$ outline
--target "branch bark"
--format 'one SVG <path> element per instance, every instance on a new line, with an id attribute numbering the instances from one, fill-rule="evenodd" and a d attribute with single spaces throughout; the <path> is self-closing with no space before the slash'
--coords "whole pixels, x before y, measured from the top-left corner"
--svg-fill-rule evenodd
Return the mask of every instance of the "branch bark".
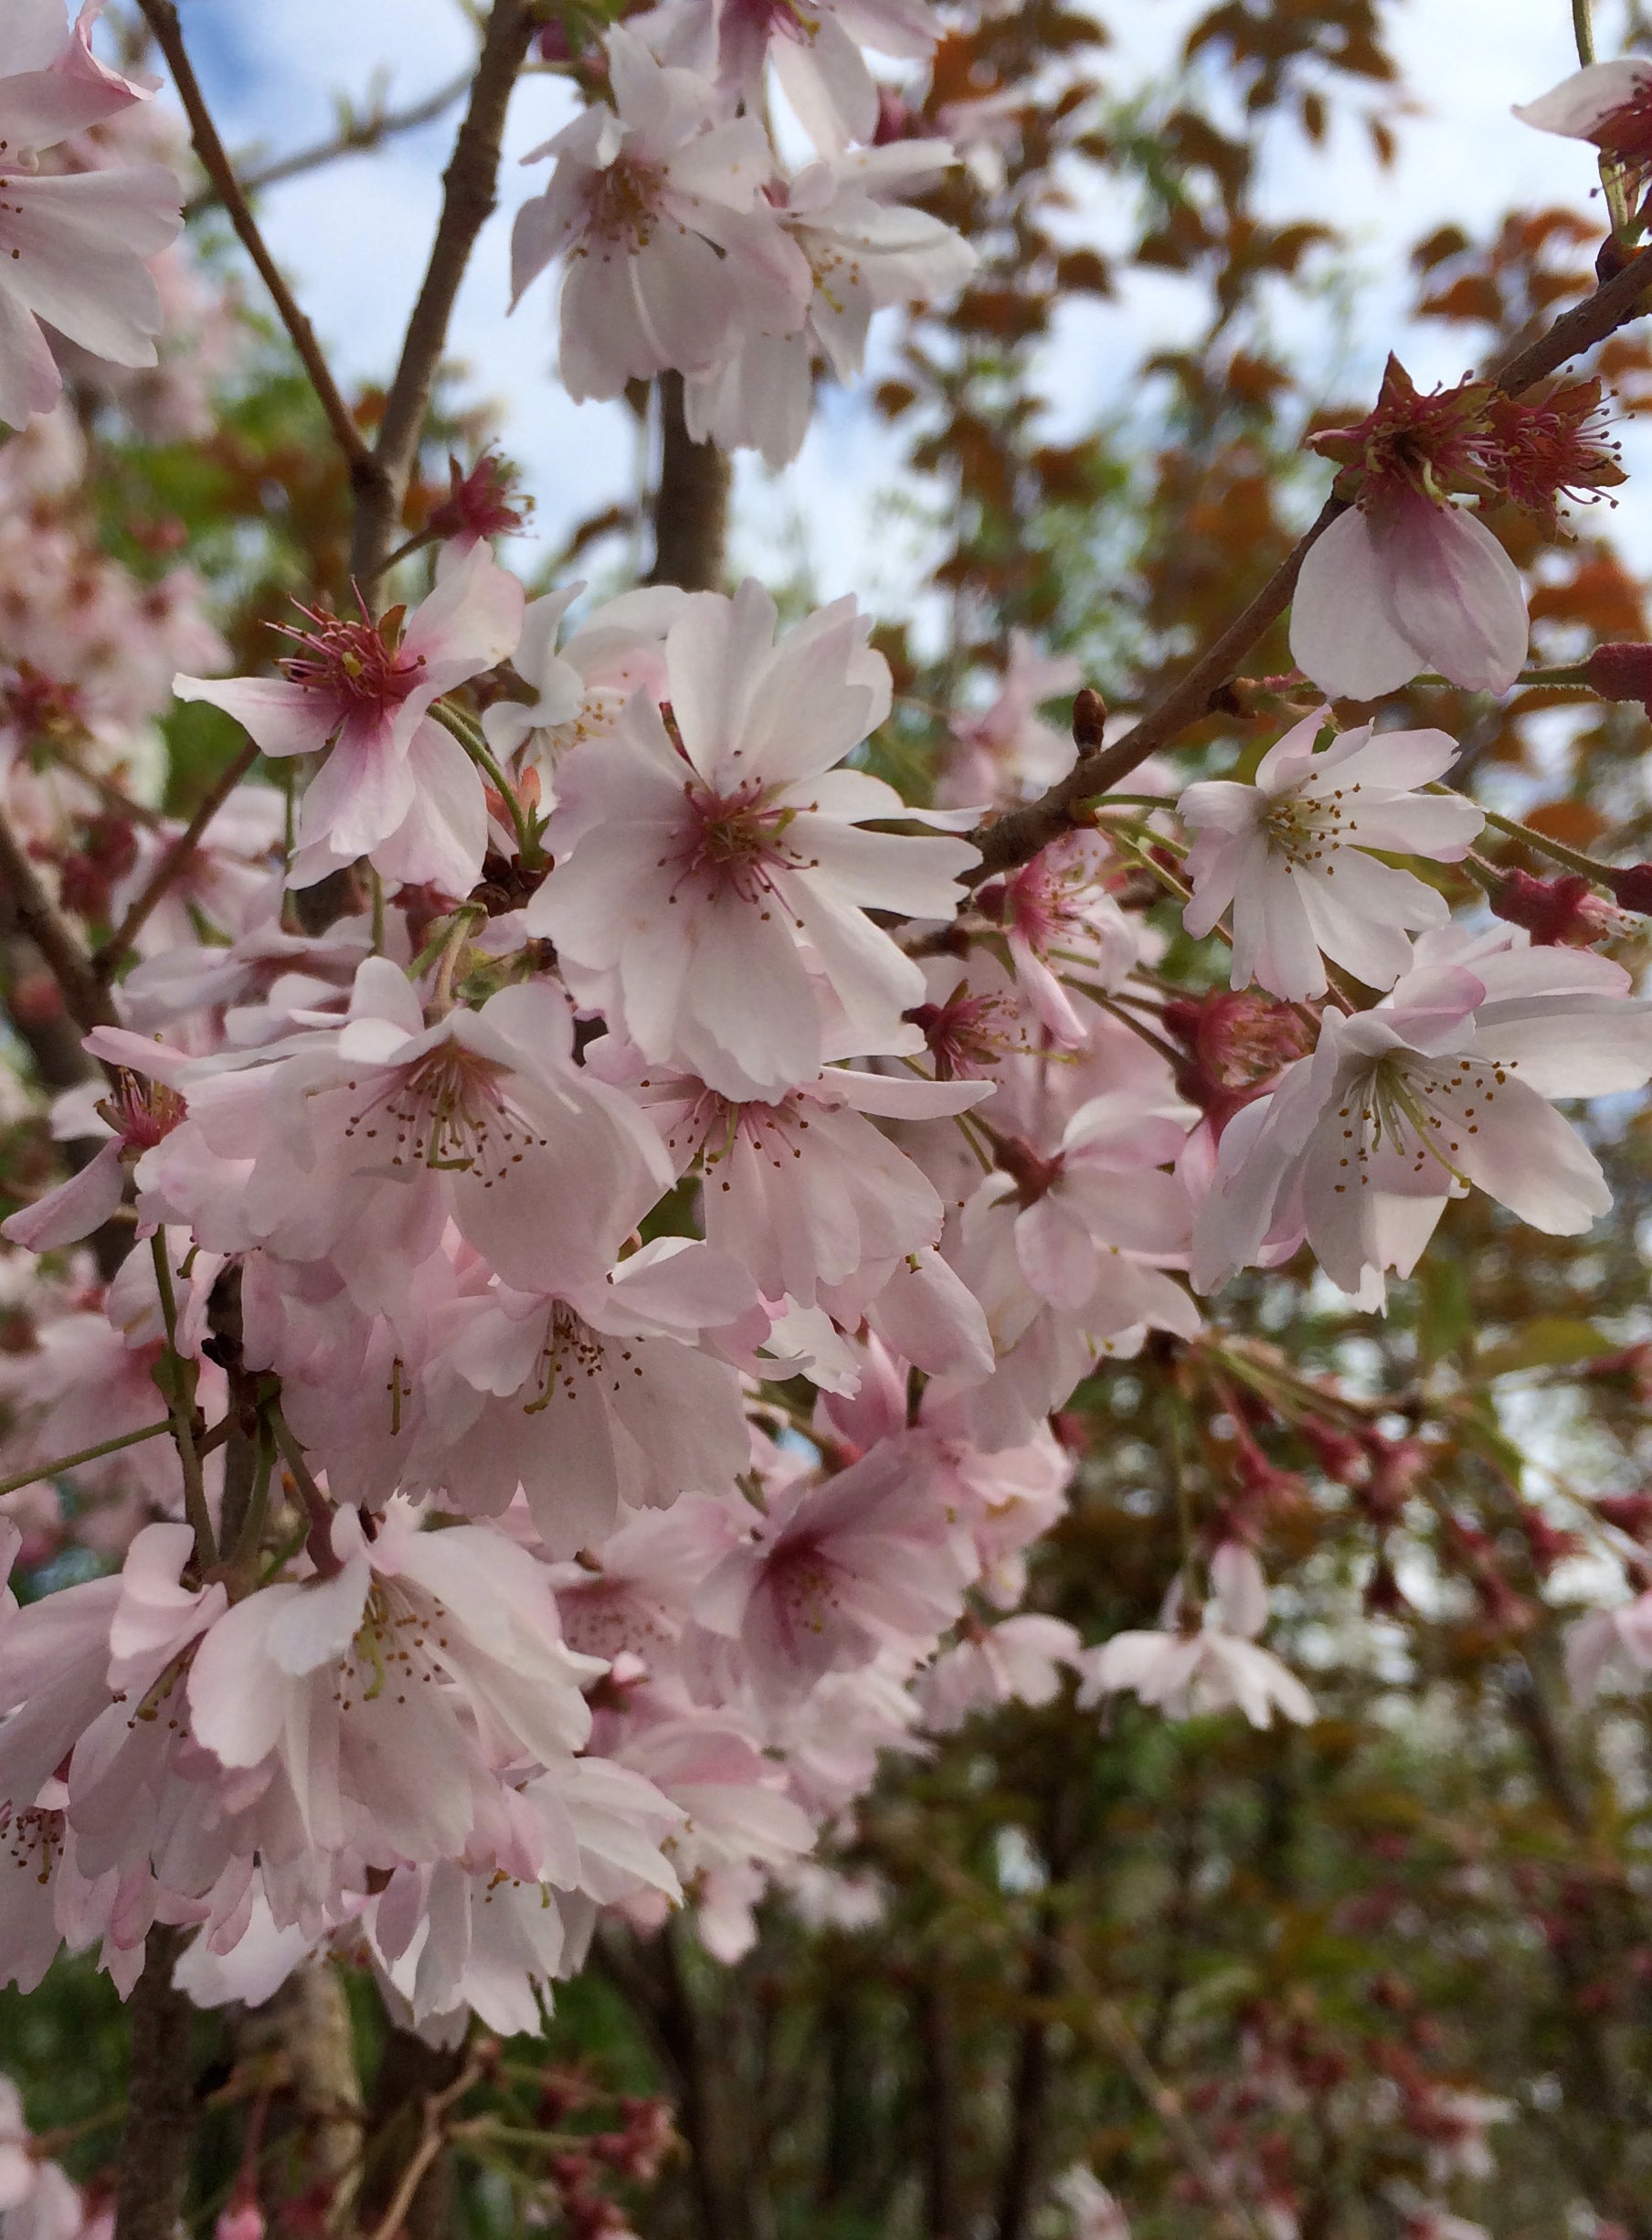
<path id="1" fill-rule="evenodd" d="M 185 2199 L 196 2115 L 192 2062 L 193 2005 L 172 1983 L 172 1973 L 185 1939 L 180 1930 L 157 1925 L 149 1931 L 143 1969 L 128 2003 L 131 2023 L 128 2110 L 118 2168 L 114 2240 L 173 2240 Z"/>
<path id="2" fill-rule="evenodd" d="M 387 398 L 373 455 L 373 475 L 359 483 L 350 573 L 364 586 L 378 574 L 387 553 L 418 451 L 455 300 L 478 235 L 495 206 L 500 154 L 509 101 L 535 27 L 526 0 L 497 0 L 490 16 L 466 112 L 443 181 L 443 203 L 431 253 Z"/>
<path id="3" fill-rule="evenodd" d="M 1332 492 L 1316 520 L 1244 610 L 1191 669 L 1116 744 L 1080 757 L 1072 770 L 1035 802 L 1007 813 L 971 835 L 983 858 L 971 880 L 978 882 L 1026 863 L 1051 841 L 1083 822 L 1080 805 L 1116 786 L 1147 758 L 1212 711 L 1217 693 L 1235 676 L 1245 656 L 1288 606 L 1304 560 L 1314 543 L 1349 504 Z M 1501 361 L 1491 377 L 1505 394 L 1519 395 L 1639 315 L 1652 282 L 1652 247 L 1640 251 L 1580 304 L 1558 318 L 1545 334 Z"/>
<path id="4" fill-rule="evenodd" d="M 0 813 L 0 895 L 8 905 L 18 928 L 32 940 L 57 982 L 69 1016 L 84 1034 L 98 1024 L 118 1024 L 113 1003 L 75 932 L 58 910 L 5 816 Z"/>
<path id="5" fill-rule="evenodd" d="M 374 107 L 359 117 L 342 102 L 347 121 L 334 136 L 238 175 L 242 190 L 248 196 L 310 172 L 347 155 L 371 152 L 397 135 L 436 120 L 463 94 L 471 80 L 469 69 L 420 101 L 397 111 Z M 184 204 L 186 218 L 220 205 L 223 197 L 214 183 Z"/>
<path id="6" fill-rule="evenodd" d="M 130 907 L 118 928 L 90 959 L 91 969 L 102 981 L 110 980 L 150 916 L 196 850 L 206 828 L 251 767 L 260 750 L 249 738 L 220 774 L 185 829 L 164 852 L 150 879 Z"/>
<path id="7" fill-rule="evenodd" d="M 731 466 L 728 456 L 715 444 L 692 441 L 686 424 L 683 381 L 680 372 L 663 374 L 658 384 L 662 431 L 661 473 L 653 508 L 655 555 L 649 583 L 675 585 L 688 590 L 721 589 L 725 578 L 725 549 Z"/>
<path id="8" fill-rule="evenodd" d="M 190 123 L 194 149 L 235 229 L 263 280 L 281 319 L 299 356 L 357 487 L 376 475 L 374 458 L 331 373 L 307 318 L 303 315 L 270 253 L 220 138 L 190 62 L 174 0 L 138 0 L 138 5 L 167 61 Z"/>

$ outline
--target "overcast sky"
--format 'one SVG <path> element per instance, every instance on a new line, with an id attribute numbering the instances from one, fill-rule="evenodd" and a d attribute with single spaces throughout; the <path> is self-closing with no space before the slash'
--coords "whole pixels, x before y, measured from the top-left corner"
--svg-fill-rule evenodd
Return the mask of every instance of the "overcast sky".
<path id="1" fill-rule="evenodd" d="M 1446 329 L 1405 335 L 1398 324 L 1411 287 L 1404 260 L 1411 241 L 1448 218 L 1481 228 L 1512 206 L 1583 201 L 1594 178 L 1589 149 L 1523 128 L 1508 113 L 1574 65 L 1568 0 L 1403 0 L 1392 10 L 1392 35 L 1416 103 L 1393 172 L 1378 172 L 1362 133 L 1343 132 L 1322 154 L 1282 144 L 1265 190 L 1274 210 L 1326 215 L 1349 233 L 1371 280 L 1356 343 L 1371 381 L 1396 339 L 1420 378 L 1452 378 L 1463 370 L 1460 345 Z M 335 91 L 361 92 L 384 70 L 394 104 L 413 101 L 464 65 L 471 34 L 450 0 L 182 0 L 185 32 L 230 147 L 273 155 L 326 134 Z M 635 472 L 633 424 L 621 406 L 569 405 L 553 379 L 553 284 L 541 281 L 514 317 L 506 318 L 508 229 L 514 210 L 547 175 L 515 162 L 572 113 L 567 87 L 537 77 L 520 87 L 512 111 L 501 208 L 484 232 L 461 298 L 452 340 L 474 394 L 497 402 L 504 447 L 525 469 L 545 539 L 629 493 Z M 260 211 L 272 247 L 344 376 L 383 377 L 391 366 L 428 249 L 455 114 L 388 147 L 267 192 Z M 822 594 L 852 590 L 885 613 L 904 604 L 909 557 L 892 546 L 878 500 L 889 483 L 895 447 L 854 397 L 827 392 L 800 460 L 776 479 L 742 462 L 743 560 L 783 568 L 797 522 L 805 523 Z M 1117 370 L 1139 359 L 1144 337 L 1174 338 L 1195 314 L 1177 284 L 1144 277 L 1119 303 L 1088 307 L 1069 320 L 1045 369 L 1055 435 L 1069 435 L 1117 400 Z M 1137 0 L 1114 10 L 1113 90 L 1123 93 L 1171 69 L 1182 33 L 1204 0 Z M 1630 489 L 1615 525 L 1637 564 L 1652 569 L 1652 505 Z M 1121 214 L 1099 207 L 1078 219 L 1102 248 L 1120 238 Z"/>

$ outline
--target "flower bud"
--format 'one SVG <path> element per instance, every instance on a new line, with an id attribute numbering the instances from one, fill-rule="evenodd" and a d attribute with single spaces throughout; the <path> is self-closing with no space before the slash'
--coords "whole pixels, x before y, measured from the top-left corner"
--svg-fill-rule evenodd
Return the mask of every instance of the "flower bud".
<path id="1" fill-rule="evenodd" d="M 1594 648 L 1585 664 L 1586 680 L 1591 689 L 1603 698 L 1618 701 L 1638 701 L 1645 705 L 1652 700 L 1652 644 L 1627 642 L 1605 642 Z"/>

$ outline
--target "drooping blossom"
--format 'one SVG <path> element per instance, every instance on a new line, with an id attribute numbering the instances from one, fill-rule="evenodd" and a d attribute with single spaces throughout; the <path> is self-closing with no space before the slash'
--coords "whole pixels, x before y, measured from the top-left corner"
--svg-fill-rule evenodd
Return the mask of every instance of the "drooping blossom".
<path id="1" fill-rule="evenodd" d="M 1282 1662 L 1255 1641 L 1268 1616 L 1266 1585 L 1255 1556 L 1242 1545 L 1229 1541 L 1214 1552 L 1210 1566 L 1212 1594 L 1195 1617 L 1173 1589 L 1162 1630 L 1127 1630 L 1085 1654 L 1078 1701 L 1087 1708 L 1107 1694 L 1128 1690 L 1176 1720 L 1236 1705 L 1257 1728 L 1270 1725 L 1275 1710 L 1291 1722 L 1310 1723 L 1316 1715 L 1310 1693 Z"/>
<path id="2" fill-rule="evenodd" d="M 553 940 L 569 983 L 654 1061 L 670 1061 L 733 1099 L 761 1099 L 817 1079 L 825 1056 L 908 1046 L 903 1014 L 925 996 L 921 970 L 866 913 L 873 908 L 919 918 L 949 917 L 973 849 L 951 838 L 867 831 L 864 820 L 910 815 L 893 789 L 862 771 L 834 768 L 884 718 L 891 691 L 886 664 L 864 646 L 865 625 L 849 599 L 819 611 L 776 643 L 777 610 L 768 592 L 748 579 L 733 599 L 694 594 L 666 637 L 671 718 L 645 694 L 633 695 L 610 738 L 571 751 L 558 770 L 559 802 L 545 835 L 556 865 L 527 907 L 528 931 Z M 827 995 L 840 1012 L 843 1046 L 829 1052 L 821 1005 Z"/>
<path id="3" fill-rule="evenodd" d="M 1002 879 L 986 883 L 976 897 L 982 913 L 1002 928 L 1012 971 L 1034 1017 L 1062 1048 L 1078 1048 L 1086 1040 L 1085 1026 L 1073 1001 L 1072 985 L 1115 989 L 1141 957 L 1141 936 L 1108 889 L 1107 879 L 1117 871 L 1107 842 L 1094 833 L 1075 832 L 1051 842 L 1026 864 Z"/>
<path id="4" fill-rule="evenodd" d="M 731 335 L 750 325 L 789 331 L 802 324 L 811 283 L 808 262 L 779 225 L 762 192 L 774 169 L 768 136 L 757 115 L 726 119 L 715 88 L 691 70 L 662 66 L 630 30 L 615 26 L 605 41 L 615 108 L 594 105 L 524 161 L 557 159 L 549 186 L 518 211 L 512 243 L 514 303 L 558 253 L 567 257 L 560 300 L 560 377 L 573 399 L 618 397 L 628 382 L 673 369 L 691 374 L 714 366 L 727 353 Z"/>
<path id="5" fill-rule="evenodd" d="M 435 700 L 511 654 L 521 631 L 523 587 L 479 542 L 439 571 L 436 588 L 403 622 L 398 609 L 378 622 L 306 610 L 305 626 L 290 632 L 302 650 L 285 661 L 285 679 L 175 677 L 178 697 L 217 705 L 242 724 L 266 757 L 328 751 L 303 792 L 290 884 L 304 887 L 365 855 L 386 877 L 467 896 L 480 876 L 487 831 L 483 780 L 459 741 L 429 713 Z"/>
<path id="6" fill-rule="evenodd" d="M 926 186 L 956 159 L 948 143 L 910 141 L 852 153 L 810 165 L 771 196 L 780 222 L 807 261 L 813 285 L 802 324 L 753 332 L 718 366 L 686 383 L 684 397 L 688 430 L 696 440 L 756 448 L 775 469 L 796 458 L 807 431 L 813 398 L 813 362 L 820 356 L 841 383 L 862 372 L 873 312 L 886 305 L 934 303 L 952 293 L 974 270 L 975 252 L 960 234 L 932 215 L 908 207 L 900 197 Z"/>
<path id="7" fill-rule="evenodd" d="M 1611 162 L 1641 175 L 1652 161 L 1652 59 L 1632 56 L 1584 65 L 1532 102 L 1513 105 L 1513 115 L 1535 129 L 1591 143 Z"/>
<path id="8" fill-rule="evenodd" d="M 175 174 L 162 165 L 57 173 L 38 168 L 39 153 L 149 97 L 149 92 L 96 58 L 89 43 L 101 0 L 88 0 L 71 30 L 58 0 L 6 0 L 0 11 L 0 421 L 20 428 L 32 415 L 48 411 L 61 394 L 61 376 L 41 326 L 43 321 L 97 357 L 124 366 L 154 366 L 162 318 L 160 295 L 144 260 L 166 248 L 180 229 L 182 192 Z"/>
<path id="9" fill-rule="evenodd" d="M 1066 2168 L 1054 2182 L 1050 2191 L 1070 2219 L 1073 2240 L 1131 2240 L 1128 2220 L 1116 2196 L 1096 2178 L 1091 2169 L 1080 2162 Z"/>
<path id="10" fill-rule="evenodd" d="M 1369 725 L 1348 731 L 1315 751 L 1327 717 L 1317 712 L 1292 728 L 1263 758 L 1252 784 L 1204 780 L 1185 790 L 1178 812 L 1198 834 L 1186 864 L 1193 897 L 1182 914 L 1188 933 L 1203 939 L 1230 907 L 1234 914 L 1231 984 L 1237 991 L 1255 980 L 1276 995 L 1299 1002 L 1326 993 L 1326 956 L 1375 989 L 1392 986 L 1412 961 L 1406 932 L 1443 927 L 1450 916 L 1446 898 L 1414 875 L 1379 861 L 1371 850 L 1422 855 L 1439 862 L 1460 862 L 1484 823 L 1472 802 L 1415 790 L 1441 778 L 1458 754 L 1457 743 L 1442 731 L 1374 732 Z"/>
<path id="11" fill-rule="evenodd" d="M 1512 929 L 1474 938 L 1450 928 L 1419 940 L 1414 968 L 1371 1012 L 1326 1014 L 1316 1052 L 1287 1068 L 1276 1089 L 1232 1120 L 1222 1140 L 1215 1182 L 1195 1224 L 1192 1270 L 1196 1288 L 1209 1291 L 1265 1251 L 1271 1262 L 1306 1238 L 1329 1279 L 1368 1306 L 1382 1303 L 1384 1270 L 1410 1274 L 1449 1199 L 1477 1185 L 1532 1226 L 1549 1234 L 1580 1234 L 1610 1207 L 1611 1194 L 1597 1160 L 1549 1100 L 1637 1088 L 1652 1075 L 1652 1008 L 1631 997 L 1623 968 L 1594 953 L 1528 947 Z"/>
<path id="12" fill-rule="evenodd" d="M 1490 529 L 1452 496 L 1490 490 L 1497 447 L 1489 422 L 1490 385 L 1472 382 L 1423 396 L 1391 357 L 1377 408 L 1359 425 L 1314 437 L 1311 443 L 1357 478 L 1357 501 L 1320 533 L 1303 561 L 1291 608 L 1290 647 L 1297 664 L 1329 696 L 1372 699 L 1434 668 L 1464 689 L 1501 693 L 1512 685 L 1525 658 L 1530 630 L 1520 574 Z"/>
<path id="13" fill-rule="evenodd" d="M 862 52 L 863 46 L 900 59 L 922 60 L 930 54 L 941 29 L 926 0 L 813 0 L 803 9 L 786 0 L 667 0 L 649 12 L 644 27 L 652 45 L 668 59 L 715 81 L 723 99 L 761 114 L 768 63 L 797 116 L 822 155 L 842 152 L 849 141 L 871 141 L 879 121 L 879 90 Z"/>

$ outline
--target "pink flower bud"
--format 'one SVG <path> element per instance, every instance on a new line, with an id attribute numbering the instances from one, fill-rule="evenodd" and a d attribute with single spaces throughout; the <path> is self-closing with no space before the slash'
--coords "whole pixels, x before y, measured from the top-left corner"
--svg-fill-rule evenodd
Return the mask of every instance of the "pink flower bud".
<path id="1" fill-rule="evenodd" d="M 1516 869 L 1509 874 L 1489 905 L 1495 915 L 1529 931 L 1534 944 L 1587 946 L 1620 928 L 1619 914 L 1594 892 L 1588 879 L 1575 873 L 1545 881 Z"/>
<path id="2" fill-rule="evenodd" d="M 1595 646 L 1584 666 L 1589 687 L 1602 697 L 1612 700 L 1649 702 L 1652 698 L 1652 644 L 1615 642 Z"/>

